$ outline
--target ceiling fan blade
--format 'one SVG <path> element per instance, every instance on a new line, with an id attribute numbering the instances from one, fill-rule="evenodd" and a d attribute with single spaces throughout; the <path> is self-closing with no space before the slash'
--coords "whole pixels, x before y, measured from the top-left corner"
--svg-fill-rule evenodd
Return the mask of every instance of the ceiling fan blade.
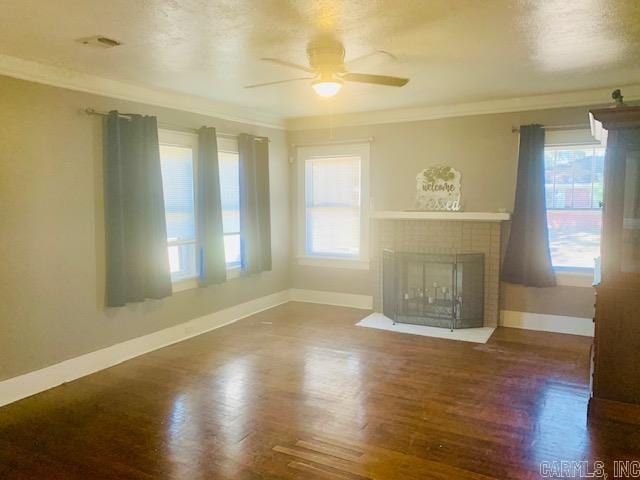
<path id="1" fill-rule="evenodd" d="M 375 84 L 379 85 L 399 87 L 406 85 L 409 81 L 409 79 L 405 78 L 396 77 L 380 75 L 356 73 L 347 73 L 341 76 L 341 78 L 346 81 Z"/>
<path id="2" fill-rule="evenodd" d="M 260 60 L 288 67 L 293 68 L 304 71 L 308 73 L 315 73 L 313 69 L 305 66 L 282 60 L 275 58 L 261 58 Z"/>
<path id="3" fill-rule="evenodd" d="M 285 83 L 302 80 L 310 80 L 314 78 L 315 77 L 297 77 L 299 78 L 295 78 L 283 80 L 268 82 L 256 84 L 244 86 L 245 89 L 255 88 L 260 87 L 272 85 Z"/>
<path id="4" fill-rule="evenodd" d="M 387 51 L 383 50 L 376 50 L 371 52 L 370 52 L 361 56 L 348 60 L 344 63 L 347 65 L 351 65 L 367 58 L 377 55 L 383 55 L 396 62 L 399 59 L 395 55 Z"/>

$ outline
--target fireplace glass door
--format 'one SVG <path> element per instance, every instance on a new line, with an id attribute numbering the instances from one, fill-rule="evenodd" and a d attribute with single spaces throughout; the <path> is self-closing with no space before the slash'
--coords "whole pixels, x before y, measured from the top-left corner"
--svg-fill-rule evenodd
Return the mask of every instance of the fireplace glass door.
<path id="1" fill-rule="evenodd" d="M 385 251 L 383 253 L 383 313 L 395 322 L 416 324 L 454 329 L 458 328 L 481 327 L 484 322 L 484 254 L 433 254 Z"/>

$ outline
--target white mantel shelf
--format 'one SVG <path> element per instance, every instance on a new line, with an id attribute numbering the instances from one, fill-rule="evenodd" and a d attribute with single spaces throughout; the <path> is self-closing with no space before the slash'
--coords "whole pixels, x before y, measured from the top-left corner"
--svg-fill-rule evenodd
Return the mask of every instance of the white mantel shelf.
<path id="1" fill-rule="evenodd" d="M 399 220 L 430 220 L 453 221 L 499 222 L 510 220 L 510 213 L 476 212 L 421 211 L 376 211 L 371 214 L 371 218 L 376 219 Z"/>

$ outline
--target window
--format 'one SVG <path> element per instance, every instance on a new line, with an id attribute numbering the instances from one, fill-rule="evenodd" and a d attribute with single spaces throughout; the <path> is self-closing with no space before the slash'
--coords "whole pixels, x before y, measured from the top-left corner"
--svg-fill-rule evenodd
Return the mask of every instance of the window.
<path id="1" fill-rule="evenodd" d="M 603 199 L 603 177 L 605 148 L 601 146 L 576 145 L 576 146 L 545 147 L 545 189 L 549 242 L 553 266 L 557 269 L 594 269 L 594 259 L 600 255 L 600 240 L 602 215 L 600 203 Z"/>
<path id="2" fill-rule="evenodd" d="M 239 268 L 241 264 L 240 221 L 239 169 L 239 157 L 237 140 L 225 138 L 218 139 L 220 179 L 221 187 L 221 198 L 223 214 L 223 227 L 224 235 L 225 253 L 227 268 Z"/>
<path id="3" fill-rule="evenodd" d="M 319 259 L 332 260 L 327 264 L 336 266 L 341 261 L 343 266 L 366 268 L 368 259 L 368 220 L 367 216 L 368 198 L 367 180 L 368 172 L 369 144 L 361 145 L 336 145 L 299 148 L 300 213 L 299 220 L 301 226 L 299 247 L 302 263 L 322 265 L 324 262 L 313 261 Z"/>
<path id="4" fill-rule="evenodd" d="M 177 132 L 160 131 L 160 153 L 164 195 L 169 260 L 171 272 L 172 281 L 179 281 L 197 276 L 196 259 L 196 227 L 194 173 L 194 160 L 197 156 L 197 139 L 196 135 Z"/>
<path id="5" fill-rule="evenodd" d="M 159 134 L 161 164 L 164 194 L 168 249 L 172 281 L 179 282 L 197 277 L 198 273 L 196 254 L 197 236 L 196 208 L 195 195 L 198 137 L 194 134 L 160 129 Z M 230 138 L 218 138 L 219 160 L 225 251 L 227 268 L 232 269 L 240 266 L 239 201 L 239 164 L 237 140 Z"/>

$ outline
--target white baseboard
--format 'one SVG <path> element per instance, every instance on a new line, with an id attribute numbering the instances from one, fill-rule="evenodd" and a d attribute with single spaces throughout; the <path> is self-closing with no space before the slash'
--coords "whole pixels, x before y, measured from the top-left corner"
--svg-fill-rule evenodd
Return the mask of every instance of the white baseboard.
<path id="1" fill-rule="evenodd" d="M 7 404 L 115 365 L 130 359 L 152 351 L 187 339 L 229 324 L 246 317 L 289 301 L 290 295 L 288 290 L 282 291 L 200 317 L 175 326 L 139 337 L 70 359 L 35 371 L 5 380 L 0 382 L 0 406 Z"/>
<path id="2" fill-rule="evenodd" d="M 298 289 L 290 289 L 290 300 L 295 301 L 311 303 L 315 303 L 364 309 L 368 310 L 372 309 L 373 300 L 372 296 L 365 295 L 335 292 L 314 290 Z"/>
<path id="3" fill-rule="evenodd" d="M 221 327 L 262 311 L 290 301 L 294 301 L 351 307 L 372 310 L 372 297 L 367 295 L 300 289 L 285 290 L 194 319 L 175 326 L 139 337 L 92 352 L 16 377 L 0 381 L 0 406 L 5 405 L 65 383 L 110 367 L 157 349 L 176 343 Z M 564 333 L 588 336 L 593 336 L 594 325 L 591 319 L 565 316 L 549 315 L 503 310 L 501 314 L 501 325 L 507 327 Z"/>
<path id="4" fill-rule="evenodd" d="M 262 311 L 290 301 L 295 301 L 343 306 L 365 309 L 372 309 L 372 296 L 332 292 L 296 289 L 282 291 L 200 317 L 172 327 L 129 340 L 46 367 L 35 371 L 5 380 L 0 382 L 0 406 L 5 405 L 65 383 L 113 366 L 133 358 L 221 327 Z"/>
<path id="5" fill-rule="evenodd" d="M 500 311 L 501 322 L 501 326 L 507 327 L 561 333 L 586 336 L 594 336 L 594 324 L 591 318 L 586 318 L 566 316 L 542 314 L 505 310 Z"/>
<path id="6" fill-rule="evenodd" d="M 107 368 L 157 349 L 179 342 L 229 324 L 262 311 L 290 301 L 294 301 L 351 307 L 372 310 L 372 297 L 367 295 L 300 289 L 289 289 L 197 318 L 175 326 L 139 337 L 86 354 L 16 377 L 0 381 L 0 406 L 10 403 Z M 501 314 L 501 325 L 506 327 L 527 329 L 589 336 L 593 336 L 594 325 L 591 319 L 565 316 L 549 315 L 503 310 Z"/>

